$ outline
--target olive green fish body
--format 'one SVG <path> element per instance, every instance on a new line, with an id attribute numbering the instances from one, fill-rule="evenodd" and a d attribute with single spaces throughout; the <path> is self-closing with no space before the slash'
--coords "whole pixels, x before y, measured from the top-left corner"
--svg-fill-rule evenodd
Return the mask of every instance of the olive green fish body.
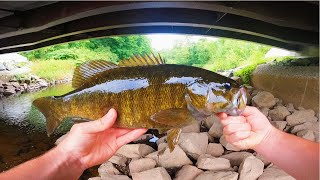
<path id="1" fill-rule="evenodd" d="M 142 57 L 122 61 L 119 67 L 106 61 L 89 61 L 76 69 L 73 80 L 73 86 L 77 88 L 71 92 L 59 97 L 48 97 L 40 98 L 34 101 L 34 105 L 46 116 L 47 122 L 47 131 L 50 135 L 63 120 L 68 117 L 95 120 L 100 118 L 107 113 L 110 108 L 117 109 L 118 117 L 114 127 L 133 128 L 144 128 L 164 130 L 172 129 L 169 133 L 168 138 L 176 141 L 178 135 L 181 131 L 179 128 L 189 124 L 194 123 L 199 115 L 207 116 L 219 112 L 226 112 L 239 113 L 246 100 L 244 93 L 236 82 L 230 79 L 212 72 L 199 68 L 189 66 L 162 64 L 160 60 L 146 55 L 149 59 Z"/>

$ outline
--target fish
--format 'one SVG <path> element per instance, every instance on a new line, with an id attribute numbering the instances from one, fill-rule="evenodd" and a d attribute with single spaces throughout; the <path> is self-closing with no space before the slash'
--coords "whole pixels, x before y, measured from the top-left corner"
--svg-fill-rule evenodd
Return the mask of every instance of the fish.
<path id="1" fill-rule="evenodd" d="M 120 61 L 118 65 L 104 60 L 96 60 L 88 61 L 75 68 L 72 83 L 74 90 L 61 96 L 51 96 L 39 98 L 33 101 L 33 105 L 46 117 L 46 127 L 48 136 L 52 134 L 57 127 L 67 118 L 90 121 L 98 119 L 102 117 L 112 108 L 116 109 L 118 113 L 117 119 L 113 127 L 118 128 L 139 128 L 156 129 L 161 133 L 167 132 L 167 140 L 170 151 L 173 150 L 178 141 L 182 128 L 202 120 L 207 117 L 217 113 L 224 112 L 230 115 L 240 115 L 245 108 L 247 99 L 245 87 L 242 86 L 235 81 L 231 79 L 208 70 L 192 66 L 172 64 L 166 64 L 163 58 L 159 55 L 157 56 L 152 53 L 144 55 L 133 55 L 131 58 Z"/>

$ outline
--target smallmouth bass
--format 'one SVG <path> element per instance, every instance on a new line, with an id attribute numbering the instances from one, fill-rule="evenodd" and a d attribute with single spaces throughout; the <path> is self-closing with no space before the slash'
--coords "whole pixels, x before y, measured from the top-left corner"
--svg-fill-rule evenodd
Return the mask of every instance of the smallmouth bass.
<path id="1" fill-rule="evenodd" d="M 72 84 L 75 90 L 61 96 L 53 96 L 40 98 L 36 99 L 33 103 L 41 112 L 46 118 L 48 135 L 52 134 L 65 118 L 95 120 L 100 118 L 106 114 L 109 109 L 113 108 L 117 110 L 118 114 L 114 127 L 128 128 L 139 128 L 158 129 L 160 133 L 168 131 L 168 145 L 171 151 L 174 149 L 174 145 L 177 143 L 181 128 L 216 113 L 225 112 L 230 115 L 240 115 L 246 106 L 246 90 L 233 80 L 210 71 L 195 67 L 182 65 L 165 64 L 162 58 L 151 55 L 143 56 L 133 56 L 132 58 L 123 60 L 117 65 L 107 61 L 102 60 L 90 61 L 84 63 L 75 69 Z"/>

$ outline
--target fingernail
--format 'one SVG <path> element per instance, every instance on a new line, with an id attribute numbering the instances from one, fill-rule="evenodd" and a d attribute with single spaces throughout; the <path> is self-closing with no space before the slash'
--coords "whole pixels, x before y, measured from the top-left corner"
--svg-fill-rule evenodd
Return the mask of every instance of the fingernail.
<path id="1" fill-rule="evenodd" d="M 114 116 L 114 112 L 113 109 L 110 109 L 107 114 L 107 118 L 112 118 Z"/>

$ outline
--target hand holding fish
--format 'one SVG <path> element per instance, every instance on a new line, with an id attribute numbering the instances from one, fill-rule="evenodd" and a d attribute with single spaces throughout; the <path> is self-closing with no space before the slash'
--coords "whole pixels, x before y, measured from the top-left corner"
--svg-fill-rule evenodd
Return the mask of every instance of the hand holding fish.
<path id="1" fill-rule="evenodd" d="M 112 128 L 112 126 L 116 120 L 117 114 L 114 109 L 110 109 L 108 113 L 103 117 L 96 121 L 82 123 L 74 125 L 70 131 L 65 139 L 59 144 L 57 148 L 61 150 L 62 153 L 72 154 L 75 158 L 80 160 L 82 168 L 85 169 L 102 163 L 113 156 L 120 147 L 134 140 L 145 133 L 148 129 L 136 129 L 116 128 Z"/>
<path id="2" fill-rule="evenodd" d="M 269 121 L 257 108 L 253 107 L 247 106 L 241 116 L 229 116 L 224 113 L 217 114 L 221 118 L 221 122 L 224 127 L 223 133 L 228 142 L 241 149 L 253 149 L 262 156 L 270 161 L 297 179 L 319 179 L 319 144 L 281 131 L 272 126 Z"/>
<path id="3" fill-rule="evenodd" d="M 224 113 L 220 113 L 219 116 L 221 119 L 221 123 L 224 127 L 223 132 L 225 137 L 228 142 L 241 149 L 254 149 L 258 145 L 269 135 L 271 131 L 274 127 L 269 123 L 269 121 L 257 108 L 253 107 L 247 106 L 241 116 L 228 116 Z"/>

